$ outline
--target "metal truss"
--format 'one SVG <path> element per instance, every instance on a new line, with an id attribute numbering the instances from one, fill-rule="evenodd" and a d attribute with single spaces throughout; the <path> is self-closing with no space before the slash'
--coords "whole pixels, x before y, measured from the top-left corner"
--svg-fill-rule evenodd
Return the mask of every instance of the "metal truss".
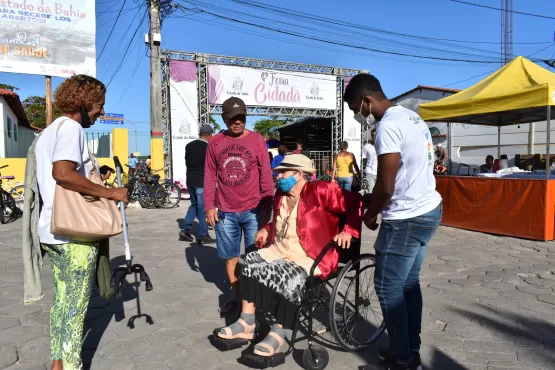
<path id="1" fill-rule="evenodd" d="M 161 71 L 162 75 L 161 82 L 162 110 L 162 124 L 164 163 L 164 173 L 166 178 L 172 178 L 171 132 L 171 125 L 170 114 L 171 110 L 170 105 L 169 84 L 170 80 L 169 75 L 169 60 L 163 56 L 161 58 Z"/>
<path id="2" fill-rule="evenodd" d="M 337 153 L 340 149 L 340 144 L 343 139 L 343 86 L 344 78 L 367 72 L 358 70 L 317 65 L 265 60 L 253 58 L 237 57 L 168 50 L 161 50 L 162 74 L 162 97 L 165 168 L 167 178 L 172 176 L 171 153 L 171 117 L 169 83 L 170 79 L 169 72 L 169 60 L 179 60 L 197 62 L 198 99 L 199 125 L 210 124 L 210 114 L 222 114 L 222 105 L 209 105 L 208 100 L 208 79 L 207 68 L 209 64 L 214 64 L 286 71 L 310 73 L 337 76 L 336 85 L 337 91 L 336 106 L 335 110 L 299 108 L 271 107 L 247 107 L 247 115 L 266 116 L 311 117 L 332 118 L 332 151 Z"/>
<path id="3" fill-rule="evenodd" d="M 247 106 L 247 114 L 257 116 L 277 116 L 300 117 L 335 117 L 335 111 L 333 110 L 318 109 L 300 108 L 272 107 L 265 107 Z M 222 114 L 222 109 L 221 105 L 210 105 L 210 114 Z"/>
<path id="4" fill-rule="evenodd" d="M 178 51 L 168 50 L 162 50 L 162 54 L 167 56 L 170 59 L 191 61 L 201 63 L 226 65 L 247 67 L 252 68 L 271 69 L 283 71 L 291 71 L 331 75 L 342 76 L 353 76 L 359 73 L 367 71 L 316 65 L 267 60 L 252 58 L 226 56 Z"/>

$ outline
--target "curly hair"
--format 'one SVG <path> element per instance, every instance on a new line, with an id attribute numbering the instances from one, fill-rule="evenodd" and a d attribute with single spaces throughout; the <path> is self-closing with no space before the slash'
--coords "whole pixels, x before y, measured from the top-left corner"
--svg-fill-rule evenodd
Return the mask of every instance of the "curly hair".
<path id="1" fill-rule="evenodd" d="M 74 75 L 61 83 L 55 91 L 54 97 L 55 101 L 54 104 L 62 113 L 74 113 L 79 112 L 82 107 L 88 107 L 97 99 L 106 93 L 106 87 L 102 82 L 92 77 L 85 75 Z"/>

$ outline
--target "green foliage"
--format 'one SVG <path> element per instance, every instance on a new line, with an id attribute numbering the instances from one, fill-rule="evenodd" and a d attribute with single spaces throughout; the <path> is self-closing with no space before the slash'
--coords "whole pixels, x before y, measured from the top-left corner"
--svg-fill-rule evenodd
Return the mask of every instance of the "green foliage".
<path id="1" fill-rule="evenodd" d="M 13 92 L 14 91 L 18 90 L 20 89 L 16 87 L 11 85 L 5 84 L 0 83 L 0 88 L 3 89 L 8 90 Z"/>
<path id="2" fill-rule="evenodd" d="M 280 119 L 276 117 L 266 119 L 262 119 L 256 122 L 254 126 L 254 130 L 262 135 L 266 138 L 271 139 L 279 139 L 279 132 L 277 131 L 269 132 L 272 128 L 281 126 L 289 122 L 292 119 Z"/>
<path id="3" fill-rule="evenodd" d="M 211 114 L 209 117 L 210 123 L 211 124 L 213 128 L 215 133 L 219 133 L 217 132 L 221 131 L 221 127 L 215 119 L 214 119 Z"/>
<path id="4" fill-rule="evenodd" d="M 37 127 L 42 128 L 46 127 L 46 101 L 45 97 L 35 96 L 28 96 L 22 103 L 26 113 L 28 119 L 31 125 Z M 63 114 L 53 105 L 52 112 L 52 122 Z"/>

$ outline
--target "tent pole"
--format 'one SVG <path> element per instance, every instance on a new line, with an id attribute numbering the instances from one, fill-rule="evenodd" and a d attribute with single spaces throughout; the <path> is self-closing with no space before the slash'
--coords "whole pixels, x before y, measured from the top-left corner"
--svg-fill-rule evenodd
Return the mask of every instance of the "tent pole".
<path id="1" fill-rule="evenodd" d="M 501 131 L 501 126 L 498 126 L 498 146 L 497 159 L 500 160 L 500 147 Z"/>
<path id="2" fill-rule="evenodd" d="M 551 169 L 550 166 L 550 144 L 551 122 L 551 118 L 550 120 L 551 112 L 551 107 L 549 104 L 547 107 L 547 123 L 546 144 L 546 179 L 549 180 L 550 176 Z"/>

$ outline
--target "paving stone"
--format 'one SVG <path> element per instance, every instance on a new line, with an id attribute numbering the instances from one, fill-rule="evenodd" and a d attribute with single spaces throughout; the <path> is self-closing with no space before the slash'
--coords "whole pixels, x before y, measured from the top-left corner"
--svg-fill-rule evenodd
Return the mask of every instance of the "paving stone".
<path id="1" fill-rule="evenodd" d="M 212 349 L 209 351 L 203 351 L 185 352 L 166 362 L 166 366 L 171 370 L 175 370 L 204 369 L 211 369 L 216 366 L 225 361 L 222 354 L 218 350 Z M 238 357 L 237 353 L 234 357 Z"/>
<path id="2" fill-rule="evenodd" d="M 38 363 L 45 360 L 49 358 L 50 354 L 50 341 L 48 337 L 41 337 L 32 340 L 21 345 L 18 349 L 19 356 L 19 360 L 24 363 Z"/>
<path id="3" fill-rule="evenodd" d="M 155 368 L 157 364 L 164 363 L 174 358 L 185 351 L 182 347 L 176 344 L 172 343 L 167 343 L 163 344 L 161 343 L 157 345 L 149 345 L 147 350 L 140 353 L 132 356 L 132 360 L 135 365 L 142 366 L 150 365 Z"/>
<path id="4" fill-rule="evenodd" d="M 96 356 L 93 360 L 91 369 L 96 370 L 115 370 L 113 369 L 122 370 L 134 370 L 134 363 L 128 358 L 96 358 Z"/>
<path id="5" fill-rule="evenodd" d="M 510 344 L 498 343 L 490 341 L 478 340 L 464 340 L 463 345 L 463 350 L 469 352 L 497 353 L 510 354 L 515 354 L 517 347 Z"/>
<path id="6" fill-rule="evenodd" d="M 38 326 L 15 326 L 17 327 L 12 327 L 1 332 L 0 339 L 0 344 L 14 344 L 18 346 L 22 345 L 22 344 L 45 335 L 45 328 Z"/>
<path id="7" fill-rule="evenodd" d="M 519 286 L 518 285 L 517 290 L 527 293 L 535 295 L 539 295 L 552 294 L 552 290 L 547 287 L 540 286 L 534 285 L 528 285 L 528 284 L 524 286 Z"/>
<path id="8" fill-rule="evenodd" d="M 18 359 L 16 346 L 12 344 L 0 344 L 0 369 L 2 369 L 7 368 L 7 367 L 16 363 Z"/>
<path id="9" fill-rule="evenodd" d="M 48 366 L 44 364 L 30 364 L 18 363 L 6 369 L 9 370 L 45 370 L 50 369 L 50 368 L 49 364 Z"/>
<path id="10" fill-rule="evenodd" d="M 443 321 L 442 321 L 428 316 L 424 316 L 422 322 L 422 331 L 443 331 L 447 323 Z"/>
<path id="11" fill-rule="evenodd" d="M 517 352 L 517 356 L 518 360 L 526 364 L 540 368 L 545 369 L 552 369 L 555 363 L 555 353 L 548 351 L 537 349 L 532 350 L 523 350 Z"/>
<path id="12" fill-rule="evenodd" d="M 20 324 L 20 322 L 19 318 L 13 317 L 0 317 L 0 331 L 16 326 Z"/>
<path id="13" fill-rule="evenodd" d="M 130 339 L 120 339 L 112 342 L 99 349 L 97 352 L 101 357 L 118 358 L 123 358 L 133 356 L 148 350 L 150 346 L 143 338 L 134 338 Z"/>
<path id="14" fill-rule="evenodd" d="M 499 291 L 504 290 L 516 290 L 517 286 L 506 282 L 496 281 L 486 281 L 482 283 L 483 286 L 488 287 L 495 289 Z"/>
<path id="15" fill-rule="evenodd" d="M 555 295 L 551 295 L 543 294 L 537 297 L 538 300 L 542 302 L 548 303 L 554 305 L 555 305 Z"/>
<path id="16" fill-rule="evenodd" d="M 430 331 L 422 333 L 422 342 L 427 344 L 427 345 L 435 347 L 442 350 L 461 350 L 463 342 L 462 340 L 454 337 L 452 335 L 445 332 Z"/>
<path id="17" fill-rule="evenodd" d="M 448 323 L 446 326 L 444 331 L 458 338 L 468 340 L 466 339 L 482 340 L 491 339 L 492 335 L 490 330 L 483 326 L 477 324 L 461 323 Z"/>

